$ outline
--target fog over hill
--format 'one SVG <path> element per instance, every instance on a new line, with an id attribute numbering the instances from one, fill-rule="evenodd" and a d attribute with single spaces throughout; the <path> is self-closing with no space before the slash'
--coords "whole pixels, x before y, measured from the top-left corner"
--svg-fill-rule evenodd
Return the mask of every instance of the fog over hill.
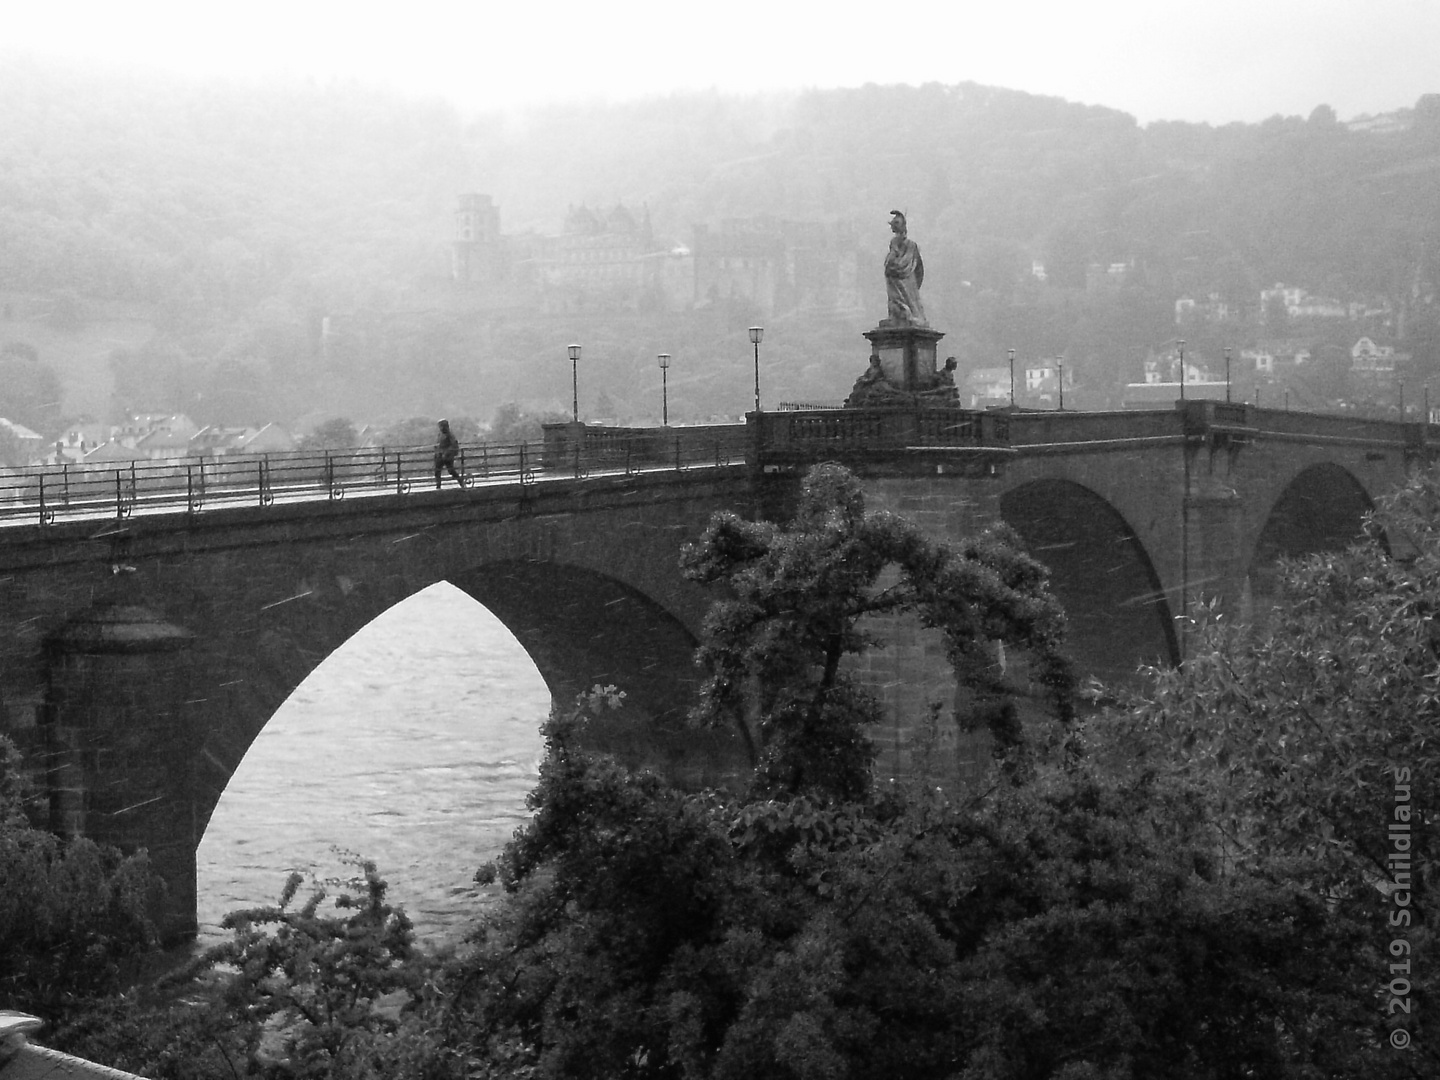
<path id="1" fill-rule="evenodd" d="M 690 93 L 626 104 L 554 107 L 524 117 L 463 116 L 447 104 L 345 85 L 277 84 L 268 87 L 103 73 L 12 56 L 0 73 L 0 345 L 20 344 L 4 362 L 48 365 L 62 386 L 59 402 L 16 398 L 31 379 L 0 385 L 0 413 L 49 430 L 82 413 L 111 418 L 128 409 L 185 410 L 201 422 L 248 423 L 342 414 L 364 424 L 446 411 L 487 419 L 504 400 L 569 410 L 568 341 L 586 344 L 582 412 L 640 420 L 658 412 L 657 351 L 673 353 L 671 415 L 684 420 L 741 412 L 749 405 L 751 352 L 743 328 L 763 318 L 767 400 L 839 400 L 865 365 L 864 331 L 884 313 L 879 267 L 890 209 L 904 209 L 927 261 L 926 309 L 964 369 L 996 362 L 1011 347 L 1030 357 L 1065 354 L 1095 397 L 1138 377 L 1142 357 L 1176 335 L 1176 299 L 1231 305 L 1234 323 L 1188 331 L 1197 348 L 1240 347 L 1265 332 L 1341 347 L 1362 329 L 1408 353 L 1423 376 L 1439 361 L 1435 294 L 1440 267 L 1440 96 L 1429 95 L 1381 117 L 1339 118 L 1327 107 L 1254 125 L 1139 124 L 1118 111 L 973 84 L 881 87 L 748 96 Z M 607 211 L 619 205 L 646 224 L 656 252 L 694 245 L 697 227 L 747 220 L 760 235 L 802 225 L 849 244 L 857 301 L 758 306 L 754 296 L 667 290 L 613 298 L 536 280 L 525 259 L 562 231 L 573 208 Z M 509 263 L 482 287 L 458 288 L 450 278 L 457 198 L 470 191 L 493 197 Z M 1382 314 L 1348 328 L 1265 324 L 1259 292 L 1280 282 Z M 1097 289 L 1093 267 L 1124 268 Z"/>

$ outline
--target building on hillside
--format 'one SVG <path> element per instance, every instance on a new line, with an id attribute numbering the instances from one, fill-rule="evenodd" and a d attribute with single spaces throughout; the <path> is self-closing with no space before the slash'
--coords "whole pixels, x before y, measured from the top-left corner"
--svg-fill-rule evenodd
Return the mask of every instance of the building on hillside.
<path id="1" fill-rule="evenodd" d="M 1024 367 L 1024 388 L 1027 393 L 1039 393 L 1054 390 L 1057 385 L 1056 381 L 1057 367 L 1042 361 L 1039 365 Z"/>
<path id="2" fill-rule="evenodd" d="M 1308 363 L 1313 358 L 1310 345 L 1286 340 L 1275 340 L 1262 342 L 1240 349 L 1233 372 L 1238 376 L 1252 373 L 1259 376 L 1278 376 Z"/>
<path id="3" fill-rule="evenodd" d="M 1277 306 L 1286 311 L 1299 305 L 1306 294 L 1303 288 L 1276 283 L 1272 288 L 1261 290 L 1260 297 L 1261 310 L 1265 311 Z"/>
<path id="4" fill-rule="evenodd" d="M 0 427 L 15 444 L 14 460 L 10 463 L 16 465 L 25 464 L 44 454 L 46 441 L 42 435 L 15 421 L 0 417 Z"/>
<path id="5" fill-rule="evenodd" d="M 1008 406 L 1010 402 L 1010 369 L 1006 367 L 982 367 L 973 369 L 966 378 L 962 393 L 969 402 L 968 407 L 974 409 Z"/>
<path id="6" fill-rule="evenodd" d="M 109 442 L 115 434 L 115 428 L 107 424 L 86 421 L 73 424 L 64 429 L 57 438 L 53 457 L 56 463 L 78 462 L 94 449 Z"/>
<path id="7" fill-rule="evenodd" d="M 607 212 L 594 211 L 583 205 L 570 208 L 561 234 L 553 238 L 533 235 L 515 239 L 514 276 L 539 288 L 539 306 L 563 311 L 591 307 L 618 308 L 665 307 L 689 304 L 693 272 L 689 251 L 681 246 L 656 240 L 647 209 L 638 217 L 622 204 L 617 204 Z"/>
<path id="8" fill-rule="evenodd" d="M 1142 362 L 1142 381 L 1146 384 L 1206 382 L 1215 381 L 1208 366 L 1194 353 L 1184 360 L 1183 377 L 1181 370 L 1181 354 L 1178 345 L 1172 345 L 1159 352 L 1151 352 Z"/>
<path id="9" fill-rule="evenodd" d="M 270 422 L 259 429 L 251 426 L 241 427 L 226 427 L 214 425 L 203 428 L 189 439 L 189 454 L 199 457 L 218 457 L 234 455 L 246 455 L 293 450 L 296 442 L 287 430 Z"/>
<path id="10" fill-rule="evenodd" d="M 1092 263 L 1086 267 L 1086 291 L 1092 293 L 1121 288 L 1133 279 L 1135 270 L 1135 263 L 1131 260 L 1126 262 Z"/>
<path id="11" fill-rule="evenodd" d="M 471 304 L 488 295 L 491 303 L 520 302 L 548 312 L 596 309 L 685 309 L 739 301 L 754 307 L 757 318 L 792 312 L 854 314 L 864 310 L 860 248 L 852 225 L 786 221 L 765 217 L 726 220 L 716 229 L 697 224 L 690 246 L 655 235 L 647 207 L 637 211 L 619 202 L 606 211 L 583 205 L 569 207 L 560 235 L 501 234 L 499 211 L 488 194 L 468 193 L 458 196 L 452 249 L 452 279 Z M 320 349 L 328 358 L 355 329 L 355 316 L 330 315 L 323 320 Z"/>
<path id="12" fill-rule="evenodd" d="M 500 282 L 504 278 L 506 267 L 505 251 L 500 231 L 499 211 L 489 194 L 467 193 L 460 195 L 455 217 L 455 238 L 452 244 L 452 279 L 459 284 L 491 284 Z"/>
<path id="13" fill-rule="evenodd" d="M 1412 124 L 1408 116 L 1392 112 L 1377 115 L 1363 114 L 1344 123 L 1345 127 L 1350 131 L 1370 134 L 1387 135 L 1401 134 L 1410 130 Z"/>
<path id="14" fill-rule="evenodd" d="M 190 452 L 190 440 L 199 430 L 199 426 L 181 413 L 168 416 L 156 418 L 149 430 L 135 439 L 134 448 L 140 457 L 156 460 L 183 458 Z"/>
<path id="15" fill-rule="evenodd" d="M 290 451 L 296 449 L 296 440 L 288 430 L 275 423 L 268 423 L 257 430 L 252 429 L 242 445 L 241 452 L 248 454 L 277 453 Z"/>
<path id="16" fill-rule="evenodd" d="M 753 305 L 759 316 L 768 318 L 779 312 L 807 311 L 831 314 L 855 313 L 864 309 L 859 280 L 860 251 L 854 229 L 848 225 L 784 221 L 768 217 L 724 220 L 718 229 L 698 224 L 693 232 L 694 274 L 693 304 L 702 306 L 739 300 Z"/>
<path id="17" fill-rule="evenodd" d="M 1273 312 L 1278 306 L 1289 318 L 1329 320 L 1352 318 L 1352 305 L 1335 299 L 1310 294 L 1304 288 L 1277 283 L 1274 287 L 1260 291 L 1261 312 Z"/>
<path id="18" fill-rule="evenodd" d="M 1385 345 L 1378 345 L 1368 337 L 1360 337 L 1350 351 L 1352 372 L 1361 373 L 1385 373 L 1394 371 L 1398 360 L 1402 358 L 1409 360 L 1408 354 L 1399 354 L 1393 346 Z"/>
<path id="19" fill-rule="evenodd" d="M 1350 305 L 1335 299 L 1317 296 L 1312 296 L 1307 294 L 1300 303 L 1286 309 L 1291 318 L 1300 319 L 1349 319 L 1351 315 Z"/>
<path id="20" fill-rule="evenodd" d="M 1217 292 L 1210 292 L 1201 301 L 1186 295 L 1178 298 L 1175 303 L 1175 321 L 1177 326 L 1209 324 L 1239 323 L 1244 317 L 1244 313 L 1240 305 L 1224 299 Z"/>
<path id="21" fill-rule="evenodd" d="M 137 460 L 137 451 L 113 439 L 86 453 L 81 461 L 84 466 L 98 466 L 102 467 L 132 463 Z"/>
<path id="22" fill-rule="evenodd" d="M 243 452 L 243 447 L 247 438 L 254 434 L 254 429 L 246 427 L 225 427 L 217 425 L 210 425 L 199 429 L 188 441 L 188 454 L 193 456 L 208 457 L 224 456 Z"/>
<path id="23" fill-rule="evenodd" d="M 1361 336 L 1349 351 L 1348 390 L 1350 398 L 1359 404 L 1386 404 L 1404 382 L 1412 357 L 1410 353 L 1398 350 L 1394 346 L 1377 344 L 1372 338 Z"/>
<path id="24" fill-rule="evenodd" d="M 184 414 L 133 414 L 113 429 L 116 440 L 127 446 L 134 446 L 143 438 L 156 432 L 171 434 L 181 433 L 187 439 L 200 428 Z"/>
<path id="25" fill-rule="evenodd" d="M 1207 380 L 1188 381 L 1182 386 L 1180 382 L 1162 381 L 1126 384 L 1120 407 L 1126 410 L 1149 409 L 1172 409 L 1176 400 L 1184 399 L 1226 401 L 1229 388 L 1224 381 Z"/>

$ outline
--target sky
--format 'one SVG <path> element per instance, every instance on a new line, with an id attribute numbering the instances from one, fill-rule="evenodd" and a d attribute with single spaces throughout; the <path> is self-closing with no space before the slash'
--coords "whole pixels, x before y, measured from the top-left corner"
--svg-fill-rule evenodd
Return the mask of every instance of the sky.
<path id="1" fill-rule="evenodd" d="M 467 111 L 509 110 L 575 100 L 620 100 L 694 90 L 737 92 L 971 81 L 1122 109 L 1141 121 L 1255 122 L 1276 114 L 1307 116 L 1317 104 L 1329 104 L 1344 119 L 1411 106 L 1422 93 L 1440 92 L 1440 0 L 909 0 L 901 4 L 798 3 L 793 0 L 477 0 L 287 0 L 118 0 L 50 0 L 8 7 L 0 24 L 0 47 L 124 67 L 252 80 L 275 78 L 360 81 L 416 95 L 442 96 Z"/>

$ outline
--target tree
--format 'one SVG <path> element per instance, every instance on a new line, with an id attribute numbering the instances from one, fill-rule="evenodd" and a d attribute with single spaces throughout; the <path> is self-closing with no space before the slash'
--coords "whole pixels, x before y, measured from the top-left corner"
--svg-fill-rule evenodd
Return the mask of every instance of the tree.
<path id="1" fill-rule="evenodd" d="M 344 449 L 355 447 L 358 440 L 358 433 L 354 423 L 347 418 L 341 417 L 328 420 L 319 424 L 309 433 L 297 441 L 300 449 L 317 450 Z"/>
<path id="2" fill-rule="evenodd" d="M 383 439 L 385 445 L 392 447 L 431 447 L 436 439 L 438 418 L 422 417 L 412 417 L 391 425 L 384 430 Z M 474 443 L 479 437 L 479 424 L 470 417 L 449 418 L 452 432 L 464 444 Z"/>
<path id="3" fill-rule="evenodd" d="M 1152 688 L 1119 723 L 1177 772 L 1212 782 L 1216 823 L 1234 855 L 1306 856 L 1326 866 L 1325 888 L 1390 877 L 1386 824 L 1394 819 L 1397 768 L 1408 768 L 1410 801 L 1415 807 L 1440 807 L 1440 705 L 1435 696 L 1440 663 L 1440 478 L 1434 469 L 1413 476 L 1404 489 L 1383 500 L 1362 541 L 1343 552 L 1318 554 L 1282 568 L 1278 610 L 1263 632 L 1230 622 L 1208 608 L 1197 612 L 1193 655 L 1181 668 L 1152 671 Z M 1418 903 L 1434 905 L 1440 853 L 1421 844 L 1414 855 Z M 1428 814 L 1413 830 L 1433 825 Z"/>
<path id="4" fill-rule="evenodd" d="M 60 381 L 53 369 L 42 361 L 34 347 L 25 342 L 12 341 L 0 346 L 0 417 L 12 420 L 43 433 L 53 431 L 60 413 L 62 391 Z"/>
<path id="5" fill-rule="evenodd" d="M 1424 1003 L 1440 986 L 1431 965 L 1409 963 L 1411 954 L 1431 955 L 1440 911 L 1440 851 L 1435 842 L 1440 790 L 1440 629 L 1440 476 L 1433 467 L 1381 502 L 1361 541 L 1344 552 L 1317 554 L 1282 568 L 1279 606 L 1263 631 L 1232 623 L 1209 608 L 1196 612 L 1191 657 L 1178 669 L 1153 671 L 1151 688 L 1126 711 L 1109 717 L 1106 741 L 1122 748 L 1111 760 L 1141 772 L 1183 781 L 1201 793 L 1215 849 L 1237 873 L 1278 873 L 1368 929 L 1371 947 L 1387 946 L 1389 955 L 1375 957 L 1376 970 L 1402 974 L 1407 993 Z M 1405 1025 L 1418 1057 L 1432 1073 L 1440 1064 L 1440 1053 L 1424 1035 L 1434 1021 L 1390 1010 L 1388 1023 Z"/>
<path id="6" fill-rule="evenodd" d="M 747 794 L 688 793 L 580 750 L 582 728 L 615 703 L 613 688 L 598 688 L 546 724 L 547 753 L 531 803 L 535 815 L 493 868 L 511 894 L 504 911 L 483 926 L 457 971 L 450 1027 L 478 1055 L 547 1077 L 954 1077 L 975 1078 L 1302 1075 L 1396 1075 L 1396 1058 L 1381 1058 L 1369 997 L 1378 958 L 1357 947 L 1355 923 L 1334 918 L 1323 897 L 1265 875 L 1226 873 L 1196 790 L 1175 777 L 1114 775 L 1060 743 L 1011 736 L 1030 749 L 1031 768 L 1003 768 L 981 793 L 868 783 L 863 728 L 875 705 L 845 680 L 840 660 L 863 641 L 855 622 L 867 611 L 911 609 L 943 629 L 958 663 L 995 638 L 1037 642 L 1041 658 L 1056 655 L 1058 625 L 1039 568 L 995 537 L 946 552 L 891 515 L 866 515 L 856 481 L 834 466 L 811 471 L 794 523 L 783 528 L 720 515 L 684 557 L 690 574 L 734 590 L 711 614 L 700 656 L 711 677 L 698 716 L 746 724 L 758 748 L 755 780 Z M 1050 671 L 1057 695 L 1064 684 L 1058 657 Z"/>
<path id="7" fill-rule="evenodd" d="M 1012 532 L 995 527 L 953 550 L 926 537 L 916 526 L 888 512 L 867 513 L 860 484 L 840 466 L 820 465 L 806 475 L 793 523 L 746 522 L 732 513 L 717 514 L 700 540 L 683 551 L 685 576 L 706 584 L 725 583 L 735 596 L 712 605 L 696 660 L 707 671 L 695 717 L 702 723 L 734 725 L 744 739 L 763 790 L 841 798 L 862 797 L 868 786 L 873 753 L 864 728 L 880 719 L 879 705 L 845 670 L 844 661 L 875 643 L 861 624 L 866 617 L 907 614 L 940 631 L 959 683 L 986 698 L 1004 698 L 1012 689 L 994 663 L 996 645 L 1034 656 L 1035 674 L 1060 719 L 1070 719 L 1071 671 L 1061 651 L 1065 618 L 1047 589 L 1045 569 L 1022 552 Z M 1002 751 L 1019 745 L 1014 709 L 999 709 L 987 720 Z"/>
<path id="8" fill-rule="evenodd" d="M 244 1076 L 299 1078 L 418 1078 L 471 1077 L 433 1034 L 435 965 L 415 948 L 409 918 L 386 900 L 386 884 L 371 863 L 357 859 L 359 874 L 339 886 L 333 897 L 319 884 L 297 905 L 302 875 L 290 876 L 276 904 L 233 912 L 223 922 L 233 935 L 143 992 L 101 1003 L 51 1037 L 65 1050 L 163 1080 L 195 1080 Z"/>
<path id="9" fill-rule="evenodd" d="M 1197 801 L 1181 786 L 1114 777 L 1075 762 L 987 798 L 950 801 L 941 793 L 894 787 L 861 801 L 822 803 L 807 796 L 740 799 L 684 792 L 576 750 L 576 730 L 597 707 L 593 700 L 551 720 L 533 821 L 505 852 L 498 871 L 513 895 L 458 969 L 449 1027 L 476 1054 L 552 1077 L 700 1077 L 716 1080 L 812 1076 L 985 1078 L 1166 1076 L 1191 1080 L 1252 1075 L 1398 1076 L 1401 1063 L 1376 1044 L 1371 994 L 1381 958 L 1360 948 L 1355 922 L 1334 919 L 1322 898 L 1264 876 L 1223 874 Z"/>
<path id="10" fill-rule="evenodd" d="M 22 466 L 28 464 L 30 456 L 24 443 L 9 426 L 0 423 L 0 465 L 7 466 Z"/>
<path id="11" fill-rule="evenodd" d="M 542 423 L 561 422 L 569 418 L 553 413 L 534 414 L 514 402 L 506 402 L 498 406 L 491 422 L 487 440 L 499 444 L 512 444 L 524 442 L 539 442 L 543 436 Z"/>
<path id="12" fill-rule="evenodd" d="M 108 362 L 114 378 L 116 406 L 125 413 L 151 411 L 182 412 L 193 408 L 199 389 L 201 373 L 200 367 L 181 346 L 170 340 L 157 338 L 135 349 L 117 349 L 110 354 Z"/>
<path id="13" fill-rule="evenodd" d="M 84 838 L 66 840 L 30 824 L 24 810 L 30 793 L 18 752 L 12 743 L 0 735 L 0 883 L 0 1007 L 29 1011 L 54 1022 L 97 998 L 118 991 L 137 975 L 139 961 L 155 947 L 156 935 L 146 913 L 159 883 L 144 853 L 128 856 Z"/>

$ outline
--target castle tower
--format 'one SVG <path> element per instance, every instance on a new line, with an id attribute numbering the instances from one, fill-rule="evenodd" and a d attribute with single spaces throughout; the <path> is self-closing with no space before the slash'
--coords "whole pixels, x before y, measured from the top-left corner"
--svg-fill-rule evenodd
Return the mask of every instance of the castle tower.
<path id="1" fill-rule="evenodd" d="M 501 273 L 501 252 L 498 208 L 494 206 L 491 196 L 477 193 L 460 194 L 456 214 L 456 232 L 453 244 L 452 277 L 458 284 L 487 283 L 499 280 Z"/>

